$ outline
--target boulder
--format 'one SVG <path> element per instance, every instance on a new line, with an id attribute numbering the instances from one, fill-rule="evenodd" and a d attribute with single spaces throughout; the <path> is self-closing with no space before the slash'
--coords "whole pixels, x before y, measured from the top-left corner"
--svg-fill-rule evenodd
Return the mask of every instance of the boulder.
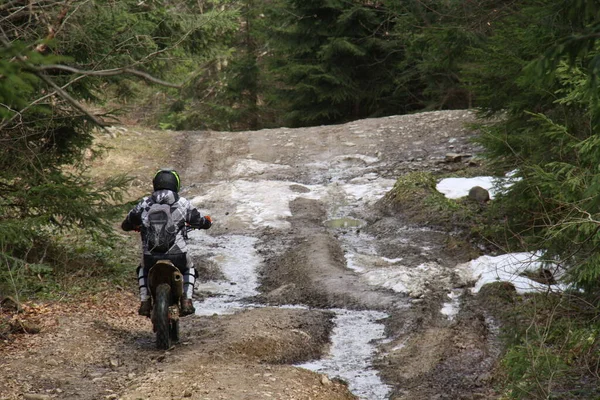
<path id="1" fill-rule="evenodd" d="M 484 203 L 489 201 L 490 200 L 490 196 L 489 191 L 484 188 L 479 186 L 475 186 L 470 189 L 468 194 L 468 198 L 471 199 L 480 203 Z"/>

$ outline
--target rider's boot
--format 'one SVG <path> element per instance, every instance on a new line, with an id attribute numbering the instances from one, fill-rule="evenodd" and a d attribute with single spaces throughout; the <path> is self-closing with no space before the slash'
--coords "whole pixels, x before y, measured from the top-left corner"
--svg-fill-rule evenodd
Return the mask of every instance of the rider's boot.
<path id="1" fill-rule="evenodd" d="M 195 309 L 193 305 L 192 300 L 184 297 L 182 297 L 181 300 L 181 316 L 185 316 L 188 315 L 193 314 L 195 313 Z"/>
<path id="2" fill-rule="evenodd" d="M 150 317 L 151 315 L 152 307 L 151 300 L 149 299 L 147 300 L 141 301 L 140 307 L 138 311 L 138 314 L 142 316 Z"/>

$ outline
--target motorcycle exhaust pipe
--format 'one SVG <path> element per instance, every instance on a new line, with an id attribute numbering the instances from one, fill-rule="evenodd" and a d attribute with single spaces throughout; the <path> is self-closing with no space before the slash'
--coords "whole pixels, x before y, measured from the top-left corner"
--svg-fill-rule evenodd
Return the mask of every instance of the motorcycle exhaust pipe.
<path id="1" fill-rule="evenodd" d="M 173 290 L 177 297 L 181 298 L 183 295 L 183 276 L 179 271 L 175 271 L 173 274 Z"/>

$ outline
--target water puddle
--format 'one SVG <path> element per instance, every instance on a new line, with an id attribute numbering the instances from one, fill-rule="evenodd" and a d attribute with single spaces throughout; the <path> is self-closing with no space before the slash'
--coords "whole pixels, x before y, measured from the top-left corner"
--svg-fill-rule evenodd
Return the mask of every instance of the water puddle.
<path id="1" fill-rule="evenodd" d="M 347 382 L 351 391 L 361 399 L 374 400 L 386 399 L 391 389 L 382 382 L 372 364 L 376 349 L 376 343 L 385 339 L 384 325 L 377 321 L 387 317 L 385 313 L 373 311 L 353 311 L 341 309 L 329 310 L 336 314 L 332 336 L 330 353 L 326 358 L 296 366 L 328 375 L 329 379 L 340 378 Z M 191 254 L 211 254 L 211 260 L 218 263 L 226 280 L 204 282 L 196 284 L 196 291 L 202 293 L 212 293 L 211 297 L 195 302 L 196 315 L 231 314 L 247 308 L 263 307 L 261 305 L 246 303 L 244 299 L 257 294 L 257 277 L 256 272 L 262 260 L 256 252 L 255 245 L 258 239 L 249 236 L 235 235 L 211 236 L 201 231 L 195 231 L 190 234 L 188 245 Z M 282 308 L 305 308 L 301 306 L 282 306 Z"/>
<path id="2" fill-rule="evenodd" d="M 330 228 L 335 229 L 345 228 L 360 227 L 364 226 L 364 222 L 355 219 L 349 218 L 339 218 L 335 219 L 331 219 L 324 222 L 325 225 Z"/>
<path id="3" fill-rule="evenodd" d="M 335 326 L 331 340 L 332 344 L 329 356 L 323 359 L 298 365 L 297 366 L 328 375 L 330 378 L 337 377 L 347 382 L 352 393 L 361 399 L 370 400 L 380 400 L 387 399 L 391 389 L 388 385 L 383 384 L 376 370 L 372 369 L 372 363 L 375 352 L 374 342 L 385 339 L 384 326 L 376 321 L 388 316 L 387 314 L 373 311 L 362 311 L 334 310 L 336 313 Z"/>

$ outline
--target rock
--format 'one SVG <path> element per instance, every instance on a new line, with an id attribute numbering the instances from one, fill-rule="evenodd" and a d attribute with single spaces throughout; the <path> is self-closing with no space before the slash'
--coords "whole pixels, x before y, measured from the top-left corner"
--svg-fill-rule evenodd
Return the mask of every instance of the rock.
<path id="1" fill-rule="evenodd" d="M 186 398 L 192 397 L 192 393 L 191 390 L 187 389 L 183 391 L 183 397 Z"/>
<path id="2" fill-rule="evenodd" d="M 456 163 L 461 161 L 472 157 L 472 154 L 462 153 L 447 153 L 445 157 L 445 162 L 448 163 Z"/>
<path id="3" fill-rule="evenodd" d="M 447 153 L 445 157 L 445 162 L 450 163 L 458 162 L 461 161 L 463 156 L 461 154 L 455 153 Z"/>
<path id="4" fill-rule="evenodd" d="M 472 200 L 474 200 L 480 203 L 484 203 L 490 200 L 490 195 L 488 191 L 488 190 L 479 186 L 475 186 L 470 189 L 468 194 L 468 198 Z"/>
<path id="5" fill-rule="evenodd" d="M 548 269 L 541 269 L 540 272 L 540 277 L 543 283 L 550 284 L 548 285 L 553 285 L 557 283 L 556 279 L 554 278 L 554 274 Z"/>
<path id="6" fill-rule="evenodd" d="M 48 359 L 46 362 L 47 365 L 56 367 L 56 366 L 60 365 L 59 361 L 58 361 L 55 359 Z"/>
<path id="7" fill-rule="evenodd" d="M 320 379 L 320 381 L 323 386 L 327 386 L 332 384 L 331 380 L 325 375 L 322 375 Z"/>
<path id="8" fill-rule="evenodd" d="M 51 396 L 43 394 L 25 394 L 24 397 L 25 400 L 47 400 L 51 398 Z"/>

